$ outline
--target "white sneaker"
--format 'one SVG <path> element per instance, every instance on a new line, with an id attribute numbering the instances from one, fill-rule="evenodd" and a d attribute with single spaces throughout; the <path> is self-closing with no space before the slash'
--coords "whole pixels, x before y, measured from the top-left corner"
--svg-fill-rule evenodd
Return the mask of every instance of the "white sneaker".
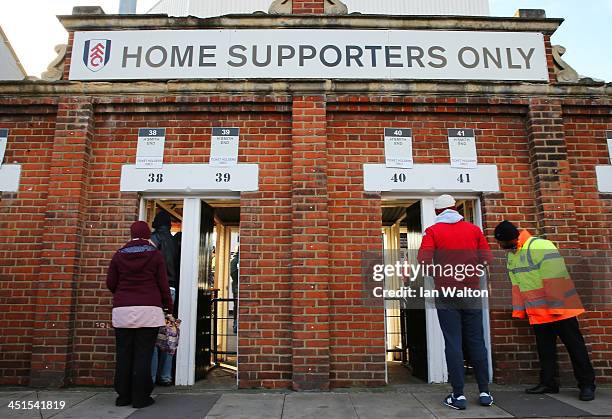
<path id="1" fill-rule="evenodd" d="M 493 403 L 493 398 L 491 394 L 486 392 L 481 392 L 479 396 L 479 399 L 480 405 L 485 406 L 491 406 Z"/>

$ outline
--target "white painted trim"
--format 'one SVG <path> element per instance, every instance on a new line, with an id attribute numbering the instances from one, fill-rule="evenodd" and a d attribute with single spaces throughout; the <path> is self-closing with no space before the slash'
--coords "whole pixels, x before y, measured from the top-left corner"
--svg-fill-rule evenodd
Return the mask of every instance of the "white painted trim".
<path id="1" fill-rule="evenodd" d="M 147 221 L 146 218 L 146 197 L 145 199 L 142 195 L 140 198 L 139 209 L 139 215 L 138 220 L 141 221 Z"/>
<path id="2" fill-rule="evenodd" d="M 200 230 L 201 202 L 200 198 L 190 198 L 184 198 L 181 255 L 181 276 L 179 292 L 182 297 L 180 301 L 178 315 L 183 321 L 181 331 L 181 339 L 176 356 L 176 385 L 193 385 L 195 381 L 195 363 L 198 281 L 198 267 L 200 240 Z"/>
<path id="3" fill-rule="evenodd" d="M 426 298 L 425 305 L 426 309 L 426 330 L 427 346 L 428 380 L 429 383 L 442 383 L 448 381 L 448 376 L 444 348 L 444 338 L 440 327 L 434 300 L 433 298 Z M 421 197 L 421 223 L 423 232 L 429 227 L 434 224 L 435 218 L 434 201 L 434 197 Z M 425 286 L 427 290 L 431 290 L 435 288 L 434 281 L 432 277 L 425 277 Z"/>
<path id="4" fill-rule="evenodd" d="M 363 164 L 363 170 L 364 190 L 373 192 L 390 191 L 420 194 L 435 193 L 439 194 L 446 193 L 468 193 L 499 192 L 500 188 L 499 184 L 498 169 L 497 165 L 479 165 L 473 169 L 454 168 L 447 164 L 416 164 L 410 169 L 389 168 L 382 164 Z"/>
<path id="5" fill-rule="evenodd" d="M 483 299 L 483 300 L 483 331 L 486 349 L 487 349 L 488 366 L 489 374 L 489 382 L 493 382 L 493 372 L 492 361 L 491 340 L 490 323 L 489 306 L 488 298 Z M 480 197 L 477 197 L 475 205 L 475 224 L 483 230 L 483 223 L 481 201 Z M 485 275 L 481 280 L 480 285 L 481 289 L 488 289 L 487 285 L 488 283 L 488 277 Z"/>
<path id="6" fill-rule="evenodd" d="M 224 193 L 231 191 L 237 192 L 244 191 L 258 191 L 259 169 L 258 164 L 241 164 L 219 167 L 206 164 L 167 164 L 159 169 L 140 169 L 133 165 L 123 165 L 121 170 L 120 191 L 124 192 L 177 193 L 189 194 Z"/>
<path id="7" fill-rule="evenodd" d="M 195 198 L 206 201 L 223 200 L 229 200 L 233 199 L 240 200 L 241 192 L 220 192 L 201 194 L 203 193 L 184 193 L 178 190 L 173 192 L 163 193 L 151 193 L 141 192 L 141 196 L 145 199 L 149 200 L 160 199 L 168 199 L 181 200 L 187 198 Z"/>

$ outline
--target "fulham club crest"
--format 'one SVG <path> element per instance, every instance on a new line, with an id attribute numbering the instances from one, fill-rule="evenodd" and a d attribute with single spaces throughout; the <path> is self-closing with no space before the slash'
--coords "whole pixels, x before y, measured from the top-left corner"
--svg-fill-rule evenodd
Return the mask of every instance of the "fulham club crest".
<path id="1" fill-rule="evenodd" d="M 83 61 L 88 69 L 93 72 L 96 72 L 104 68 L 110 59 L 111 45 L 111 41 L 104 39 L 92 39 L 86 41 L 84 47 Z"/>

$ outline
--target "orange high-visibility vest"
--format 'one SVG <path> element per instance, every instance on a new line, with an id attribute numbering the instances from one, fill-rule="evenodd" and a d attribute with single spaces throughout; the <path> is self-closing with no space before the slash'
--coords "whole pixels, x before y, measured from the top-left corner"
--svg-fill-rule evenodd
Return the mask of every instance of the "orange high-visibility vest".
<path id="1" fill-rule="evenodd" d="M 520 318 L 528 317 L 530 324 L 539 324 L 557 321 L 577 316 L 585 311 L 567 269 L 563 258 L 556 247 L 551 241 L 530 236 L 525 230 L 521 238 L 528 237 L 521 248 L 517 252 L 508 254 L 507 266 L 512 285 L 513 317 Z"/>

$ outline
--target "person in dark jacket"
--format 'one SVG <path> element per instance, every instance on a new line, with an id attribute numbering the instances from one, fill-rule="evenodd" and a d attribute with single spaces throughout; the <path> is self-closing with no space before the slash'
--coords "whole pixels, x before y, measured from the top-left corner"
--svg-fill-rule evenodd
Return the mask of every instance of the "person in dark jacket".
<path id="1" fill-rule="evenodd" d="M 480 275 L 476 273 L 480 268 L 482 275 L 486 270 L 486 265 L 492 261 L 492 255 L 487 242 L 480 228 L 464 220 L 457 210 L 454 198 L 449 195 L 442 195 L 435 199 L 436 223 L 426 229 L 418 255 L 418 261 L 425 266 L 444 267 L 444 272 L 434 273 L 436 289 L 440 291 L 441 298 L 436 297 L 436 309 L 445 344 L 445 354 L 449 376 L 453 391 L 442 401 L 446 406 L 461 410 L 466 408 L 467 400 L 463 393 L 464 389 L 464 362 L 462 338 L 467 340 L 466 345 L 479 389 L 479 403 L 484 406 L 491 406 L 494 402 L 489 390 L 488 356 L 484 339 L 482 306 L 478 298 L 449 297 L 443 298 L 444 289 L 480 290 Z M 447 273 L 447 266 L 454 268 Z"/>
<path id="2" fill-rule="evenodd" d="M 236 334 L 238 325 L 237 321 L 238 305 L 239 265 L 239 249 L 234 255 L 230 262 L 230 276 L 232 280 L 231 285 L 232 293 L 234 301 L 233 312 L 233 333 Z"/>
<path id="3" fill-rule="evenodd" d="M 149 241 L 151 233 L 147 223 L 138 221 L 131 225 L 131 240 L 115 253 L 109 267 L 107 277 L 107 287 L 113 294 L 112 324 L 115 329 L 116 341 L 116 356 L 115 389 L 118 394 L 116 406 L 126 406 L 130 404 L 136 408 L 147 407 L 155 402 L 150 396 L 153 386 L 150 377 L 150 363 L 159 328 L 165 324 L 164 310 L 169 313 L 174 309 L 170 293 L 163 256 Z"/>
<path id="4" fill-rule="evenodd" d="M 153 224 L 154 231 L 151 236 L 151 240 L 162 254 L 165 262 L 167 275 L 173 302 L 174 304 L 179 284 L 178 266 L 179 262 L 178 246 L 170 231 L 171 227 L 171 218 L 170 214 L 163 210 L 158 213 L 154 219 Z M 156 346 L 151 359 L 151 376 L 154 383 L 157 381 L 159 385 L 166 386 L 172 385 L 172 371 L 173 355 L 168 354 L 159 350 Z M 157 380 L 158 374 L 160 379 Z"/>

